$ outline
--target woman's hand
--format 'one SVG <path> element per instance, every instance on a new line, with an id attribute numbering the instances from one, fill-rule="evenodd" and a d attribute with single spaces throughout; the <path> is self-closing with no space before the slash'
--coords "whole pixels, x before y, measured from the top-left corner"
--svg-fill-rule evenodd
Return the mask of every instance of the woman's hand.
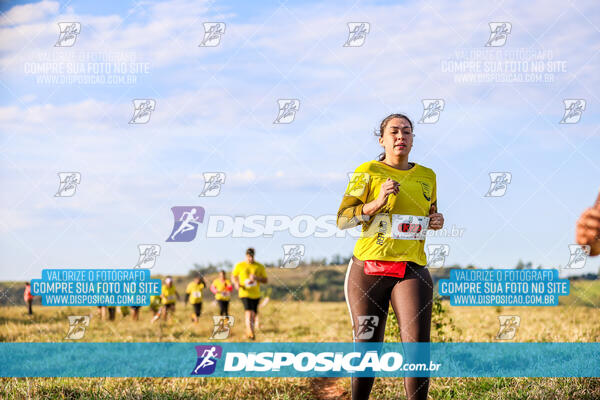
<path id="1" fill-rule="evenodd" d="M 364 205 L 363 210 L 363 214 L 369 216 L 373 215 L 387 204 L 388 198 L 390 194 L 398 194 L 399 192 L 400 184 L 389 177 L 381 186 L 378 198 Z"/>
<path id="2" fill-rule="evenodd" d="M 438 230 L 442 228 L 444 223 L 444 219 L 443 214 L 437 212 L 437 204 L 433 203 L 430 208 L 429 215 L 430 220 L 429 221 L 429 229 L 436 230 Z"/>
<path id="3" fill-rule="evenodd" d="M 394 195 L 398 194 L 400 186 L 398 182 L 391 179 L 392 178 L 388 178 L 381 186 L 380 192 L 377 200 L 381 207 L 386 206 L 389 195 L 393 193 Z"/>

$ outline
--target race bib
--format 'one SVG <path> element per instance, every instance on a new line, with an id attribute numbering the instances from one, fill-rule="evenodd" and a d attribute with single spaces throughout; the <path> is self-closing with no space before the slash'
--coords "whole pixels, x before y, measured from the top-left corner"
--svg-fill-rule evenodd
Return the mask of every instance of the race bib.
<path id="1" fill-rule="evenodd" d="M 248 287 L 252 287 L 256 286 L 257 282 L 256 280 L 254 281 L 250 280 L 252 279 L 247 279 L 246 281 L 245 279 L 244 286 Z"/>
<path id="2" fill-rule="evenodd" d="M 202 297 L 202 293 L 200 292 L 193 292 L 194 297 L 196 298 L 200 298 Z"/>
<path id="3" fill-rule="evenodd" d="M 429 217 L 393 214 L 392 217 L 392 226 L 391 235 L 393 239 L 410 240 L 423 240 L 426 238 L 426 234 L 429 222 Z"/>

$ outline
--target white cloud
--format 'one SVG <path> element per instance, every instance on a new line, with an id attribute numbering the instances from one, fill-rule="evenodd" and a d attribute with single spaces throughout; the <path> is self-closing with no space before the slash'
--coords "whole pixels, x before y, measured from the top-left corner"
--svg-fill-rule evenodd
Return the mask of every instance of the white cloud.
<path id="1" fill-rule="evenodd" d="M 1 15 L 0 16 L 0 26 L 10 26 L 28 24 L 34 21 L 37 21 L 47 17 L 49 15 L 58 13 L 59 3 L 57 2 L 44 0 L 40 2 L 14 6 L 9 10 Z"/>

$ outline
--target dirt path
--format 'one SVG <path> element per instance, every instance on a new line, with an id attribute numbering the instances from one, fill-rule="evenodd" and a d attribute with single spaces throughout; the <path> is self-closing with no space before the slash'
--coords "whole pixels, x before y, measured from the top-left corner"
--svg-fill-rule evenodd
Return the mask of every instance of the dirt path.
<path id="1" fill-rule="evenodd" d="M 311 386 L 312 392 L 317 400 L 322 400 L 350 400 L 350 394 L 342 387 L 338 385 L 339 380 L 343 378 L 324 378 L 313 378 L 311 381 Z"/>

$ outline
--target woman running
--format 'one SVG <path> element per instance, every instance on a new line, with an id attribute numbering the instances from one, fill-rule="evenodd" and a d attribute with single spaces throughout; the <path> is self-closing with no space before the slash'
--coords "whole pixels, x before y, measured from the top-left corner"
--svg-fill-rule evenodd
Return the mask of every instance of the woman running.
<path id="1" fill-rule="evenodd" d="M 179 300 L 179 294 L 174 285 L 172 276 L 167 276 L 164 281 L 162 287 L 160 296 L 162 305 L 160 313 L 154 316 L 151 322 L 154 322 L 159 319 L 162 314 L 164 320 L 167 321 L 169 314 L 175 313 L 175 305 L 177 300 Z"/>
<path id="2" fill-rule="evenodd" d="M 192 306 L 194 310 L 192 317 L 192 322 L 197 323 L 202 311 L 202 290 L 205 288 L 206 284 L 203 277 L 199 275 L 196 275 L 193 281 L 189 283 L 186 289 L 186 297 L 185 302 L 189 302 Z"/>
<path id="3" fill-rule="evenodd" d="M 224 270 L 221 270 L 219 274 L 219 278 L 215 279 L 212 283 L 210 287 L 211 292 L 215 295 L 215 300 L 217 301 L 220 311 L 220 316 L 228 316 L 228 310 L 230 299 L 231 293 L 233 289 L 232 283 L 226 278 L 226 274 Z"/>
<path id="4" fill-rule="evenodd" d="M 27 305 L 28 309 L 28 313 L 29 315 L 33 315 L 32 305 L 34 297 L 31 293 L 31 287 L 30 282 L 26 282 L 25 285 L 24 296 L 24 300 Z"/>
<path id="5" fill-rule="evenodd" d="M 401 114 L 391 114 L 382 121 L 378 133 L 379 143 L 384 149 L 378 160 L 369 161 L 360 165 L 353 174 L 338 211 L 337 224 L 341 230 L 362 224 L 362 233 L 356 244 L 347 270 L 344 289 L 353 327 L 353 341 L 358 342 L 382 342 L 390 303 L 398 320 L 402 342 L 429 342 L 430 336 L 433 284 L 429 272 L 425 266 L 427 262 L 424 247 L 426 229 L 442 229 L 444 221 L 442 214 L 437 213 L 436 176 L 431 169 L 407 160 L 413 144 L 413 125 L 409 118 Z M 404 381 L 407 399 L 415 400 L 428 398 L 429 377 L 405 377 Z M 352 377 L 352 399 L 368 399 L 374 382 L 374 377 Z"/>

